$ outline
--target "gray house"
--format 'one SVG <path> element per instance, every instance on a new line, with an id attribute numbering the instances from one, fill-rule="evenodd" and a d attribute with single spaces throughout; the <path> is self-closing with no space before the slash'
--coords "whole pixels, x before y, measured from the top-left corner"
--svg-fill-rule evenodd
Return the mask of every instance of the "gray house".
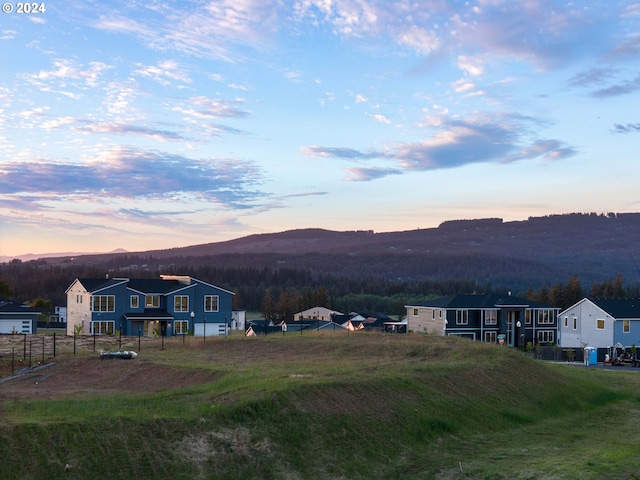
<path id="1" fill-rule="evenodd" d="M 605 348 L 620 344 L 626 347 L 634 345 L 640 346 L 640 298 L 603 298 L 591 297 L 584 298 L 569 308 L 559 313 L 559 331 L 561 347 L 581 348 L 586 345 L 597 348 Z"/>
<path id="2" fill-rule="evenodd" d="M 10 334 L 14 333 L 27 334 L 34 334 L 37 330 L 37 319 L 41 312 L 31 307 L 11 301 L 7 299 L 0 298 L 0 334 Z"/>

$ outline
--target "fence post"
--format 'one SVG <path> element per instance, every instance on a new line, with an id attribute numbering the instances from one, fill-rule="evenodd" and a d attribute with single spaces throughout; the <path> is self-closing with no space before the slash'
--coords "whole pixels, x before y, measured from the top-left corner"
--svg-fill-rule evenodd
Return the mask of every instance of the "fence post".
<path id="1" fill-rule="evenodd" d="M 45 358 L 45 337 L 43 334 L 42 341 L 42 363 L 44 366 Z"/>
<path id="2" fill-rule="evenodd" d="M 53 335 L 53 358 L 56 358 L 56 332 L 54 332 Z"/>

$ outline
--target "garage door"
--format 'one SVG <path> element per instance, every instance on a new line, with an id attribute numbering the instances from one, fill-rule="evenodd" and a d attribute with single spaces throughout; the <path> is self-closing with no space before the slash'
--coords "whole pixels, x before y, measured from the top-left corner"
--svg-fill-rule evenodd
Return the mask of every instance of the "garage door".
<path id="1" fill-rule="evenodd" d="M 29 334 L 33 333 L 31 329 L 32 322 L 28 320 L 18 320 L 4 319 L 0 321 L 0 334 L 23 333 Z"/>
<path id="2" fill-rule="evenodd" d="M 225 323 L 206 323 L 206 333 L 205 330 L 205 323 L 194 323 L 194 336 L 205 336 L 205 332 L 207 336 L 225 336 Z"/>

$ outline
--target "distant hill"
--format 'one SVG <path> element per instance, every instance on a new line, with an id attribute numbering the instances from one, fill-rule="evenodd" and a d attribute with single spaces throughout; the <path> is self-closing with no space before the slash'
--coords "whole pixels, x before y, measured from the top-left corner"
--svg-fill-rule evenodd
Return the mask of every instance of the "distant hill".
<path id="1" fill-rule="evenodd" d="M 592 282 L 615 278 L 617 274 L 622 274 L 626 284 L 640 284 L 640 213 L 610 214 L 585 214 L 576 213 L 530 218 L 524 221 L 505 222 L 499 218 L 447 221 L 435 228 L 397 232 L 375 233 L 371 231 L 334 231 L 319 229 L 305 229 L 285 231 L 280 233 L 252 235 L 229 241 L 162 250 L 140 252 L 81 256 L 73 262 L 94 264 L 108 263 L 123 268 L 128 264 L 171 265 L 175 267 L 211 262 L 219 266 L 271 268 L 289 267 L 350 276 L 380 276 L 393 279 L 469 279 L 517 288 L 564 282 L 572 275 L 578 275 L 586 289 Z"/>

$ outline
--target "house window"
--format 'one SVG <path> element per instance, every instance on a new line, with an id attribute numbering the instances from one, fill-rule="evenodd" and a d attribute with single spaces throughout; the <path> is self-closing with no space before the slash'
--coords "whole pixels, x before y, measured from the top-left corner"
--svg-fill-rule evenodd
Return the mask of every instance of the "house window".
<path id="1" fill-rule="evenodd" d="M 486 310 L 485 312 L 484 310 L 485 320 L 485 324 L 488 325 L 497 325 L 497 310 Z"/>
<path id="2" fill-rule="evenodd" d="M 159 295 L 146 295 L 145 300 L 145 307 L 148 308 L 159 308 L 160 304 L 160 300 Z"/>
<path id="3" fill-rule="evenodd" d="M 545 309 L 541 309 L 539 310 L 538 311 L 538 323 L 541 324 L 554 324 L 553 310 Z"/>
<path id="4" fill-rule="evenodd" d="M 596 322 L 598 331 L 599 330 L 604 330 L 605 328 L 605 320 L 603 319 L 597 319 Z"/>
<path id="5" fill-rule="evenodd" d="M 205 312 L 217 312 L 219 309 L 218 303 L 219 297 L 216 295 L 205 295 L 205 303 L 204 308 Z"/>
<path id="6" fill-rule="evenodd" d="M 577 317 L 573 317 L 573 330 L 577 330 Z"/>
<path id="7" fill-rule="evenodd" d="M 139 306 L 139 297 L 136 295 L 131 295 L 130 298 L 130 308 L 135 309 L 137 309 Z"/>
<path id="8" fill-rule="evenodd" d="M 436 309 L 432 310 L 432 319 L 435 319 L 435 310 Z"/>
<path id="9" fill-rule="evenodd" d="M 628 320 L 623 320 L 623 333 L 629 333 L 630 331 L 630 321 Z"/>
<path id="10" fill-rule="evenodd" d="M 188 312 L 189 310 L 189 297 L 187 296 L 178 296 L 178 295 L 174 297 L 174 311 L 177 312 Z"/>
<path id="11" fill-rule="evenodd" d="M 419 314 L 419 309 L 417 308 L 413 308 L 413 316 L 418 316 Z"/>
<path id="12" fill-rule="evenodd" d="M 538 330 L 537 335 L 538 343 L 554 343 L 555 341 L 555 332 L 552 330 Z"/>
<path id="13" fill-rule="evenodd" d="M 439 312 L 439 318 L 442 319 L 443 311 L 441 310 L 437 311 Z"/>
<path id="14" fill-rule="evenodd" d="M 565 316 L 564 319 L 564 327 L 567 328 L 568 328 L 568 316 Z"/>
<path id="15" fill-rule="evenodd" d="M 496 334 L 496 332 L 484 332 L 484 341 L 488 343 L 496 343 L 497 339 Z"/>
<path id="16" fill-rule="evenodd" d="M 82 295 L 78 294 L 76 296 L 76 303 L 80 303 L 81 305 L 82 301 Z"/>
<path id="17" fill-rule="evenodd" d="M 91 333 L 95 335 L 115 335 L 115 321 L 94 321 L 90 323 L 93 329 Z"/>
<path id="18" fill-rule="evenodd" d="M 457 310 L 456 313 L 456 324 L 459 325 L 468 325 L 468 311 L 466 310 Z"/>
<path id="19" fill-rule="evenodd" d="M 92 297 L 92 312 L 115 312 L 115 296 L 111 295 L 97 295 Z"/>
<path id="20" fill-rule="evenodd" d="M 174 324 L 174 334 L 177 335 L 184 335 L 188 334 L 188 321 L 184 320 L 186 321 L 175 321 Z"/>
<path id="21" fill-rule="evenodd" d="M 530 325 L 532 322 L 533 313 L 532 310 L 528 310 L 525 310 L 525 324 Z"/>

